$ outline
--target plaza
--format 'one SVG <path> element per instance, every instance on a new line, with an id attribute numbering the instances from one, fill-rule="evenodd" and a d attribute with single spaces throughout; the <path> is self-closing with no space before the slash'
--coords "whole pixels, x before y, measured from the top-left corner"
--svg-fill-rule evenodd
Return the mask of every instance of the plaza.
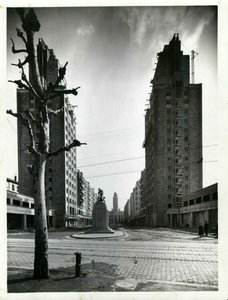
<path id="1" fill-rule="evenodd" d="M 199 238 L 196 233 L 160 228 L 154 229 L 131 229 L 121 228 L 123 235 L 122 237 L 110 239 L 75 239 L 71 237 L 72 232 L 50 232 L 49 239 L 49 270 L 71 267 L 75 265 L 75 252 L 81 252 L 82 256 L 82 272 L 83 270 L 83 265 L 104 263 L 114 268 L 114 281 L 109 290 L 117 291 L 119 290 L 115 283 L 121 282 L 123 283 L 121 290 L 137 290 L 137 286 L 142 286 L 141 290 L 153 291 L 153 287 L 155 283 L 162 285 L 163 287 L 172 285 L 172 290 L 192 291 L 190 290 L 207 290 L 209 291 L 218 289 L 218 268 L 217 241 L 212 234 L 209 237 Z M 9 234 L 8 241 L 8 276 L 14 272 L 19 272 L 26 269 L 33 270 L 34 246 L 33 233 Z M 123 286 L 126 285 L 126 289 Z"/>

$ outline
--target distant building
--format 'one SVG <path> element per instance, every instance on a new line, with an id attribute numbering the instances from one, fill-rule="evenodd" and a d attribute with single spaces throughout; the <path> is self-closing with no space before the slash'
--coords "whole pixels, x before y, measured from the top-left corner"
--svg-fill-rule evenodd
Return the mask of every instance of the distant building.
<path id="1" fill-rule="evenodd" d="M 217 184 L 214 184 L 184 196 L 183 203 L 182 207 L 178 208 L 170 208 L 167 210 L 167 214 L 169 222 L 170 227 L 175 227 L 178 223 L 178 219 L 180 219 L 180 226 L 188 228 L 198 228 L 199 224 L 204 224 L 205 221 L 208 221 L 211 231 L 217 225 L 218 221 L 218 197 Z"/>
<path id="2" fill-rule="evenodd" d="M 123 223 L 124 221 L 124 212 L 119 209 L 118 206 L 118 197 L 116 191 L 113 196 L 113 208 L 109 213 L 109 223 L 111 227 L 114 227 L 118 225 Z"/>
<path id="3" fill-rule="evenodd" d="M 183 55 L 183 51 L 181 51 L 181 43 L 177 34 L 175 34 L 169 44 L 164 46 L 163 52 L 158 53 L 158 58 L 157 65 L 154 77 L 151 81 L 153 87 L 149 101 L 149 107 L 146 111 L 145 122 L 145 139 L 144 143 L 146 162 L 144 188 L 144 192 L 145 222 L 147 226 L 169 226 L 169 219 L 167 213 L 167 209 L 175 209 L 182 206 L 183 196 L 198 190 L 202 188 L 202 84 L 190 84 L 189 77 L 189 55 Z"/>
<path id="4" fill-rule="evenodd" d="M 59 156 L 50 158 L 47 162 L 46 169 L 46 198 L 47 208 L 54 211 L 53 219 L 49 226 L 57 227 L 76 226 L 77 220 L 77 176 L 76 153 L 76 147 L 67 152 L 63 152 Z M 72 107 L 67 97 L 63 95 L 49 101 L 48 105 L 52 110 L 56 110 L 62 107 L 64 111 L 55 116 L 50 113 L 50 137 L 51 135 L 50 151 L 54 151 L 71 143 L 76 137 L 76 118 Z M 28 170 L 32 165 L 32 159 L 31 155 L 26 149 L 26 144 L 29 144 L 28 130 L 21 123 L 18 119 L 18 147 L 19 181 L 19 192 L 33 197 L 33 188 L 32 177 Z M 41 38 L 37 46 L 37 56 L 42 85 L 47 86 L 50 82 L 54 83 L 58 76 L 59 62 L 51 48 L 50 50 Z M 29 108 L 33 116 L 37 116 L 37 100 L 27 90 L 21 89 L 17 89 L 17 112 L 21 113 Z M 34 128 L 37 138 L 39 135 L 39 129 L 34 124 Z M 66 82 L 60 82 L 59 89 L 64 88 Z M 32 83 L 32 78 L 30 75 L 30 80 Z"/>
<path id="5" fill-rule="evenodd" d="M 118 216 L 118 198 L 117 193 L 114 193 L 113 200 L 113 214 L 117 216 Z"/>
<path id="6" fill-rule="evenodd" d="M 140 179 L 137 181 L 135 187 L 134 187 L 129 199 L 125 205 L 124 210 L 124 216 L 125 222 L 126 224 L 135 225 L 145 225 L 145 211 L 143 197 L 144 177 L 145 171 L 143 171 L 142 170 Z"/>
<path id="7" fill-rule="evenodd" d="M 84 178 L 83 173 L 79 170 L 77 171 L 78 185 L 77 210 L 78 216 L 77 227 L 86 227 L 92 225 L 92 211 L 94 203 L 97 201 L 97 194 L 95 193 L 94 188 L 90 187 L 90 183 Z"/>

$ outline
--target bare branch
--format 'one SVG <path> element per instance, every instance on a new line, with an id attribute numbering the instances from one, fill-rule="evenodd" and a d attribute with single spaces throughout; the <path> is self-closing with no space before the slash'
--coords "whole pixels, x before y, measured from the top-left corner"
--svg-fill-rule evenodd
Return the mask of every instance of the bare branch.
<path id="1" fill-rule="evenodd" d="M 59 84 L 63 79 L 66 73 L 66 67 L 68 63 L 67 61 L 64 66 L 61 68 L 59 68 L 59 75 L 55 83 L 54 84 L 54 85 L 50 83 L 48 87 L 49 92 L 50 91 L 54 91 L 57 88 Z"/>
<path id="2" fill-rule="evenodd" d="M 74 147 L 78 147 L 82 145 L 87 145 L 86 143 L 82 143 L 79 141 L 75 139 L 74 139 L 72 143 L 67 146 L 61 148 L 54 152 L 52 152 L 48 153 L 48 158 L 53 156 L 57 156 L 61 153 L 65 151 L 70 151 L 70 149 Z"/>
<path id="3" fill-rule="evenodd" d="M 17 66 L 18 68 L 22 68 L 26 63 L 29 63 L 29 54 L 22 63 L 21 63 L 20 59 L 18 64 L 12 64 L 10 65 Z"/>
<path id="4" fill-rule="evenodd" d="M 25 11 L 21 11 L 20 16 L 22 23 L 22 27 L 23 29 L 26 33 L 31 32 L 38 32 L 40 28 L 40 24 L 34 11 L 31 7 L 28 12 L 28 13 L 25 14 Z"/>
<path id="5" fill-rule="evenodd" d="M 23 88 L 28 89 L 26 90 L 30 90 L 28 86 L 23 83 L 22 82 L 21 80 L 17 80 L 11 81 L 13 80 L 8 80 L 8 82 L 11 82 L 17 84 L 18 87 L 22 89 Z"/>
<path id="6" fill-rule="evenodd" d="M 17 36 L 21 38 L 22 39 L 26 46 L 27 49 L 27 42 L 22 31 L 20 29 L 16 28 L 17 32 Z"/>
<path id="7" fill-rule="evenodd" d="M 30 145 L 28 145 L 28 149 L 32 154 L 36 155 L 40 155 L 40 154 L 37 150 L 35 145 L 35 141 L 32 127 L 28 119 L 24 117 L 22 113 L 15 113 L 11 110 L 7 110 L 6 113 L 11 115 L 21 120 L 22 124 L 28 129 L 29 133 L 30 141 Z"/>
<path id="8" fill-rule="evenodd" d="M 57 114 L 64 111 L 64 107 L 62 106 L 61 108 L 56 110 L 49 109 L 46 111 L 50 114 L 52 114 L 56 116 Z"/>
<path id="9" fill-rule="evenodd" d="M 40 98 L 38 94 L 37 94 L 35 90 L 31 84 L 28 80 L 26 74 L 25 74 L 23 66 L 21 67 L 22 69 L 22 77 L 21 75 L 22 80 L 26 82 L 29 88 L 31 93 L 36 97 L 39 99 Z"/>
<path id="10" fill-rule="evenodd" d="M 40 122 L 36 119 L 35 119 L 31 112 L 29 110 L 25 110 L 24 112 L 28 120 L 29 120 L 35 124 L 38 124 Z"/>
<path id="11" fill-rule="evenodd" d="M 16 53 L 29 52 L 25 49 L 20 49 L 16 50 L 15 47 L 15 45 L 13 40 L 11 37 L 12 45 L 12 51 L 15 55 Z"/>
<path id="12" fill-rule="evenodd" d="M 56 93 L 50 96 L 49 95 L 49 99 L 52 99 L 65 94 L 72 94 L 76 96 L 78 94 L 77 90 L 81 87 L 80 86 L 74 89 L 68 90 L 59 90 L 54 92 Z"/>

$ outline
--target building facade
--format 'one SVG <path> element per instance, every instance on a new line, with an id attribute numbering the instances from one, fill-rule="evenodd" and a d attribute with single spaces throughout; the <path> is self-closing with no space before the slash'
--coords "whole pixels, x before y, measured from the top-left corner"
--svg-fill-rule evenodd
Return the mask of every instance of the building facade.
<path id="1" fill-rule="evenodd" d="M 145 170 L 141 172 L 141 176 L 139 180 L 137 181 L 128 201 L 126 203 L 124 209 L 124 215 L 125 223 L 131 225 L 145 225 L 145 211 L 143 195 L 144 195 L 144 188 Z"/>
<path id="2" fill-rule="evenodd" d="M 77 201 L 77 208 L 78 216 L 77 227 L 86 227 L 92 225 L 92 212 L 94 203 L 97 201 L 97 192 L 96 194 L 94 188 L 91 187 L 89 182 L 84 178 L 83 173 L 79 170 L 77 170 L 77 177 L 78 187 L 77 194 L 78 192 Z"/>
<path id="3" fill-rule="evenodd" d="M 183 200 L 182 207 L 178 208 L 170 208 L 167 210 L 167 214 L 169 222 L 170 227 L 175 227 L 178 223 L 178 219 L 180 219 L 180 226 L 188 228 L 198 228 L 200 223 L 203 224 L 207 221 L 209 225 L 209 229 L 212 231 L 216 226 L 218 222 L 218 190 L 217 183 L 209 186 L 202 189 L 196 191 L 185 196 Z"/>
<path id="4" fill-rule="evenodd" d="M 67 152 L 64 152 L 56 157 L 54 156 L 47 161 L 46 170 L 46 197 L 47 209 L 54 210 L 53 222 L 48 226 L 60 227 L 71 226 L 75 226 L 77 221 L 77 176 L 76 153 L 76 147 Z M 76 137 L 76 118 L 74 112 L 69 100 L 64 94 L 48 102 L 48 107 L 53 110 L 57 110 L 62 108 L 62 112 L 56 115 L 50 113 L 50 151 L 55 151 L 62 147 L 71 143 Z M 30 153 L 26 149 L 26 145 L 30 143 L 27 129 L 18 121 L 18 157 L 19 179 L 19 192 L 33 197 L 33 184 L 29 169 L 32 165 L 32 158 Z M 51 48 L 50 50 L 41 38 L 37 46 L 37 54 L 40 77 L 44 87 L 50 83 L 54 84 L 58 76 L 59 62 Z M 19 114 L 26 110 L 30 111 L 35 118 L 37 115 L 37 100 L 27 90 L 21 89 L 17 89 L 17 110 Z M 39 138 L 39 129 L 34 125 L 33 129 L 35 133 L 36 142 Z M 61 89 L 65 87 L 66 83 L 62 81 L 57 88 Z M 30 75 L 30 81 L 32 84 L 32 78 Z"/>
<path id="5" fill-rule="evenodd" d="M 145 222 L 147 226 L 165 226 L 169 225 L 169 220 L 166 213 L 167 209 L 180 207 L 182 203 L 184 195 L 191 193 L 202 188 L 202 84 L 190 84 L 189 77 L 189 55 L 183 55 L 181 48 L 181 43 L 177 34 L 175 34 L 169 44 L 164 46 L 164 50 L 157 55 L 158 60 L 153 80 L 151 79 L 152 89 L 149 101 L 149 107 L 146 111 L 145 120 L 145 137 L 144 144 L 146 161 L 144 189 Z"/>
<path id="6" fill-rule="evenodd" d="M 116 191 L 113 196 L 113 208 L 109 213 L 109 221 L 110 227 L 114 227 L 117 226 L 121 224 L 123 224 L 124 220 L 124 211 L 121 211 L 118 207 L 118 197 Z"/>
<path id="7" fill-rule="evenodd" d="M 6 188 L 7 194 L 7 230 L 25 230 L 34 228 L 34 201 L 33 197 L 19 193 L 18 190 L 18 183 L 15 177 L 12 181 L 12 179 L 7 178 L 7 184 Z M 47 212 L 50 222 L 52 222 L 53 214 L 53 210 L 48 210 Z"/>

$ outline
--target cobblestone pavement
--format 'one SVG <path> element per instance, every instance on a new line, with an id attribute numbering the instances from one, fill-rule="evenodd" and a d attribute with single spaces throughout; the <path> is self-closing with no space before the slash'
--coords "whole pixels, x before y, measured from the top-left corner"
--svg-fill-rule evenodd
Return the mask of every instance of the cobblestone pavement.
<path id="1" fill-rule="evenodd" d="M 75 265 L 75 257 L 74 252 L 78 251 L 82 253 L 82 263 L 90 263 L 94 265 L 92 261 L 97 262 L 102 262 L 115 265 L 117 278 L 131 278 L 135 279 L 139 282 L 158 281 L 173 283 L 192 284 L 206 286 L 216 289 L 218 284 L 217 267 L 217 245 L 213 241 L 205 243 L 195 241 L 193 242 L 160 241 L 155 240 L 149 241 L 131 241 L 123 239 L 115 240 L 85 240 L 68 238 L 62 239 L 49 239 L 49 265 L 50 269 L 72 266 Z M 33 259 L 34 243 L 32 239 L 19 239 L 15 238 L 8 238 L 8 268 L 18 268 L 33 269 Z"/>

